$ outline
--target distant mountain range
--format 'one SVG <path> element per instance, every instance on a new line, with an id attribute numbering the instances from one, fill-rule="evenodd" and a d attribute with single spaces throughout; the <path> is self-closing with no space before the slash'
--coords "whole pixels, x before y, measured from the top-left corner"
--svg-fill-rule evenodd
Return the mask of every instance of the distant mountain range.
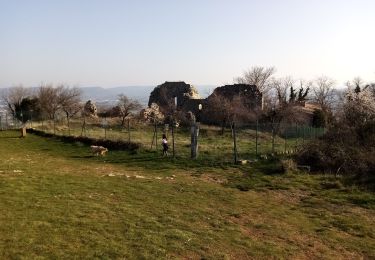
<path id="1" fill-rule="evenodd" d="M 96 102 L 102 103 L 106 103 L 111 104 L 116 102 L 119 94 L 123 94 L 132 99 L 136 99 L 144 105 L 147 105 L 149 97 L 151 92 L 156 86 L 126 86 L 122 87 L 107 88 L 97 87 L 81 87 L 83 93 L 82 98 L 84 100 L 92 100 Z M 215 86 L 195 86 L 202 98 L 203 97 L 207 97 L 214 90 Z"/>

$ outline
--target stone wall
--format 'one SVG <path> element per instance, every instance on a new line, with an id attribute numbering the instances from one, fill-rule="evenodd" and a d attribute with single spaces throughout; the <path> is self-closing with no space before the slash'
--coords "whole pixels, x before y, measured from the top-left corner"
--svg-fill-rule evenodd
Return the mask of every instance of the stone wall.
<path id="1" fill-rule="evenodd" d="M 245 104 L 249 109 L 262 108 L 262 94 L 259 90 L 255 85 L 241 84 L 235 84 L 231 85 L 227 85 L 220 87 L 216 88 L 212 94 L 207 98 L 209 99 L 213 96 L 217 95 L 228 98 L 231 102 L 234 98 L 239 96 L 242 97 Z"/>
<path id="2" fill-rule="evenodd" d="M 160 85 L 159 85 L 151 92 L 148 104 L 149 107 L 152 103 L 156 103 L 161 107 L 170 105 L 171 104 L 175 104 L 177 107 L 177 109 L 182 109 L 186 100 L 199 99 L 200 97 L 197 90 L 191 85 L 184 82 L 166 82 Z"/>

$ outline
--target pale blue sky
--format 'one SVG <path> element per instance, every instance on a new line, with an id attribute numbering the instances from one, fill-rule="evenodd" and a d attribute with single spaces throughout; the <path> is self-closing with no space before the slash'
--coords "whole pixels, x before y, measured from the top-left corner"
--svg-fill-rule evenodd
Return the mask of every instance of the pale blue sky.
<path id="1" fill-rule="evenodd" d="M 242 71 L 254 65 L 275 66 L 279 76 L 290 76 L 309 79 L 324 74 L 336 79 L 339 84 L 358 75 L 369 81 L 375 81 L 375 0 L 265 0 L 261 1 L 243 0 L 136 0 L 132 1 L 96 0 L 0 0 L 0 86 L 5 87 L 21 83 L 27 86 L 35 86 L 41 83 L 63 83 L 82 86 L 93 86 L 155 85 L 167 81 L 180 80 L 199 85 L 217 85 L 233 82 L 233 78 L 240 75 Z"/>

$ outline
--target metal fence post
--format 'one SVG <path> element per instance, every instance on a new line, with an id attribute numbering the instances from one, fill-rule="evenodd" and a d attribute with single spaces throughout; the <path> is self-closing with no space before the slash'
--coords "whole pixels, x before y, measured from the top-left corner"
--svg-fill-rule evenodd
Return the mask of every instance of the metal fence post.
<path id="1" fill-rule="evenodd" d="M 172 123 L 172 129 L 171 127 L 172 135 L 172 155 L 174 159 L 175 157 L 175 140 L 174 136 L 175 138 L 174 133 L 174 120 Z"/>
<path id="2" fill-rule="evenodd" d="M 233 144 L 234 161 L 234 163 L 237 163 L 238 160 L 237 155 L 237 149 L 236 134 L 235 124 L 233 121 L 232 128 Z"/>
<path id="3" fill-rule="evenodd" d="M 255 149 L 257 150 L 255 150 L 256 154 L 257 157 L 258 155 L 258 137 L 259 125 L 258 118 L 256 121 L 256 142 L 255 147 L 256 145 Z"/>
<path id="4" fill-rule="evenodd" d="M 286 155 L 287 149 L 287 127 L 285 128 L 284 141 L 284 152 Z"/>
<path id="5" fill-rule="evenodd" d="M 273 122 L 271 126 L 272 132 L 272 154 L 274 154 L 275 150 L 275 133 L 274 128 L 274 124 Z"/>

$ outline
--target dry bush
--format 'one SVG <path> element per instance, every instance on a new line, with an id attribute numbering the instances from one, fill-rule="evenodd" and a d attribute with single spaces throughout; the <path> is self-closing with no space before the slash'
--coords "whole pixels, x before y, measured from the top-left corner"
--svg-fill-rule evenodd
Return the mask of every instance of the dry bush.
<path id="1" fill-rule="evenodd" d="M 354 92 L 349 89 L 347 95 L 347 99 L 342 105 L 341 112 L 335 124 L 330 127 L 325 135 L 319 139 L 309 143 L 303 147 L 300 152 L 296 157 L 298 163 L 310 165 L 313 171 L 317 171 L 353 177 L 355 181 L 367 184 L 365 185 L 375 187 L 375 96 L 369 91 L 365 90 L 358 92 Z"/>

